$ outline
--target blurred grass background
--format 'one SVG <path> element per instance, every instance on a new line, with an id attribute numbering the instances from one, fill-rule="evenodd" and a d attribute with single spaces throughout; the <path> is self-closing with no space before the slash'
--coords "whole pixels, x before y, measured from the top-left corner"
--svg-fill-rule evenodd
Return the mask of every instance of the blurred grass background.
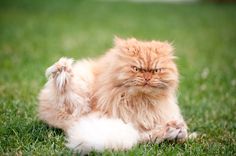
<path id="1" fill-rule="evenodd" d="M 95 57 L 104 53 L 107 49 L 111 48 L 114 35 L 125 37 L 134 37 L 144 40 L 167 40 L 174 43 L 178 58 L 177 62 L 181 75 L 181 82 L 179 92 L 179 101 L 182 111 L 191 131 L 197 131 L 200 135 L 197 139 L 183 144 L 178 144 L 165 142 L 159 145 L 152 144 L 138 145 L 131 150 L 118 152 L 107 151 L 103 153 L 92 152 L 90 155 L 210 155 L 235 155 L 236 151 L 236 4 L 196 3 L 171 3 L 108 1 L 78 1 L 54 0 L 50 1 L 44 0 L 16 0 L 12 1 L 0 1 L 0 132 L 0 155 L 73 155 L 65 146 L 64 134 L 59 130 L 48 127 L 37 119 L 37 96 L 46 81 L 44 74 L 45 69 L 63 56 L 72 57 L 76 59 L 91 57 Z"/>

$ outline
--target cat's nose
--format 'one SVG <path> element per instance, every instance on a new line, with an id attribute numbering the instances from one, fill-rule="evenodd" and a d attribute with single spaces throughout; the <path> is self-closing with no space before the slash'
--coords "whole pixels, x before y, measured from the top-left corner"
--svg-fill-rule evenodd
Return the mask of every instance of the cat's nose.
<path id="1" fill-rule="evenodd" d="M 152 74 L 148 72 L 147 72 L 143 74 L 143 76 L 145 80 L 146 81 L 150 81 L 151 77 L 152 79 Z"/>
<path id="2" fill-rule="evenodd" d="M 148 81 L 152 78 L 145 78 L 145 81 Z"/>

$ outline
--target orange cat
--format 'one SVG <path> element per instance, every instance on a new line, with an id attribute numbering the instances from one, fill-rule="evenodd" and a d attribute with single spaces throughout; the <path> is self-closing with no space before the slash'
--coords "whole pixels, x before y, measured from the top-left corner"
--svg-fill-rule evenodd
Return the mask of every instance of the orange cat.
<path id="1" fill-rule="evenodd" d="M 94 60 L 80 60 L 73 64 L 73 59 L 62 58 L 52 66 L 47 69 L 46 74 L 49 78 L 47 83 L 41 92 L 39 98 L 39 117 L 48 124 L 64 130 L 68 137 L 68 147 L 79 151 L 88 152 L 92 149 L 101 151 L 106 148 L 118 150 L 127 149 L 140 142 L 170 140 L 175 139 L 184 141 L 187 137 L 187 127 L 179 109 L 176 98 L 176 92 L 178 85 L 178 73 L 174 59 L 172 46 L 168 42 L 152 41 L 139 41 L 133 38 L 125 40 L 116 37 L 114 47 L 108 51 L 105 55 L 98 59 Z"/>

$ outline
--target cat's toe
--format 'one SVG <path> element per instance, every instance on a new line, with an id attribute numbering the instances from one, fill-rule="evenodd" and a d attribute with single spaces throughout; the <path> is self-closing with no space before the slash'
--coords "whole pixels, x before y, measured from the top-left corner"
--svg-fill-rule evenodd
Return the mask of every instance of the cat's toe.
<path id="1" fill-rule="evenodd" d="M 58 71 L 63 71 L 70 72 L 72 67 L 73 59 L 63 57 L 56 63 L 56 67 Z"/>
<path id="2" fill-rule="evenodd" d="M 175 121 L 171 121 L 166 124 L 166 126 L 174 127 L 179 129 L 180 128 L 184 127 L 184 123 L 179 121 L 173 120 Z"/>
<path id="3" fill-rule="evenodd" d="M 166 140 L 173 140 L 177 139 L 177 141 L 181 141 L 186 139 L 187 137 L 187 130 L 184 123 L 182 122 L 174 121 L 170 121 L 172 122 L 168 122 L 166 125 L 166 127 L 167 127 L 165 136 Z"/>
<path id="4" fill-rule="evenodd" d="M 185 128 L 181 128 L 177 136 L 177 140 L 180 141 L 185 141 L 186 140 L 188 136 L 187 129 Z"/>
<path id="5" fill-rule="evenodd" d="M 59 59 L 59 61 L 54 64 L 47 69 L 46 72 L 46 76 L 49 77 L 56 77 L 58 75 L 63 72 L 71 73 L 72 66 L 73 62 L 73 59 L 62 57 L 63 58 Z"/>
<path id="6" fill-rule="evenodd" d="M 179 133 L 180 133 L 180 129 L 178 129 L 174 127 L 168 127 L 166 131 L 165 138 L 167 140 L 173 140 L 177 138 Z"/>

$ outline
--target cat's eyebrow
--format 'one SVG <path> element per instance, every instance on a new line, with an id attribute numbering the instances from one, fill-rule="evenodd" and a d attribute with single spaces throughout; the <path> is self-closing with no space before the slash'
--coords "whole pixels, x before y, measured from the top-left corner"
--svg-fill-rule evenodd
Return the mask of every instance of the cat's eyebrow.
<path id="1" fill-rule="evenodd" d="M 144 63 L 139 59 L 137 59 L 136 62 L 139 68 L 143 68 Z"/>
<path id="2" fill-rule="evenodd" d="M 140 64 L 139 60 L 136 60 L 132 61 L 131 65 L 132 63 L 132 67 L 133 66 L 140 68 L 141 67 Z"/>
<path id="3" fill-rule="evenodd" d="M 143 57 L 139 57 L 137 60 L 139 61 L 140 67 L 145 67 L 145 65 L 147 65 L 144 58 Z"/>
<path id="4" fill-rule="evenodd" d="M 154 61 L 154 62 L 151 67 L 151 69 L 156 69 L 157 68 L 159 63 L 157 62 L 159 61 Z"/>
<path id="5" fill-rule="evenodd" d="M 160 67 L 162 66 L 160 61 L 156 59 L 155 58 L 153 65 L 152 64 L 152 69 L 162 68 Z"/>

